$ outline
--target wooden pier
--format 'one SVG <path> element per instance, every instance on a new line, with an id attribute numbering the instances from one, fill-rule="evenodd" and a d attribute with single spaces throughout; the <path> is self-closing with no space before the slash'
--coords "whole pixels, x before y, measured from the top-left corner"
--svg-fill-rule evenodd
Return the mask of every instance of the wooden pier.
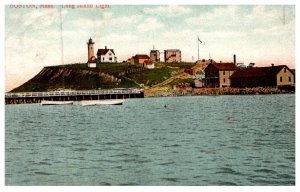
<path id="1" fill-rule="evenodd" d="M 141 89 L 105 89 L 101 90 L 93 90 L 71 91 L 62 91 L 40 92 L 35 92 L 13 93 L 5 93 L 5 104 L 22 104 L 39 103 L 43 100 L 54 101 L 70 101 L 93 100 L 116 99 L 139 98 L 144 98 L 144 91 Z"/>

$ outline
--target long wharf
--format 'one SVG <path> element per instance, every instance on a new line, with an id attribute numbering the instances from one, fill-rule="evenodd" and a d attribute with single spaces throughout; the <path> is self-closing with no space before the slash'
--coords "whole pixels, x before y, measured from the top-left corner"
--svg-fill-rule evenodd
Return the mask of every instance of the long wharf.
<path id="1" fill-rule="evenodd" d="M 43 100 L 54 101 L 70 101 L 93 100 L 116 99 L 139 98 L 144 98 L 144 91 L 141 89 L 102 89 L 100 90 L 91 90 L 69 91 L 62 91 L 40 92 L 33 92 L 11 93 L 5 93 L 5 104 L 22 104 L 39 103 Z"/>

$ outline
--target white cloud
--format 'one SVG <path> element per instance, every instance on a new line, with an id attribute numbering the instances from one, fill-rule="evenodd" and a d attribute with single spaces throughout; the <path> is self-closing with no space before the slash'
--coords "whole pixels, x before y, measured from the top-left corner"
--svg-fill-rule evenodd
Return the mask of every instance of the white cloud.
<path id="1" fill-rule="evenodd" d="M 138 26 L 137 28 L 139 32 L 146 32 L 162 28 L 165 26 L 155 18 L 148 18 L 139 25 Z"/>
<path id="2" fill-rule="evenodd" d="M 130 24 L 137 23 L 141 18 L 140 16 L 134 15 L 129 15 L 131 16 L 127 16 L 119 17 L 115 18 L 108 21 L 107 25 L 121 26 L 128 26 Z"/>
<path id="3" fill-rule="evenodd" d="M 99 20 L 87 18 L 78 18 L 80 19 L 73 20 L 70 24 L 79 29 L 82 29 L 83 25 L 85 29 L 87 29 L 95 27 L 99 27 L 103 26 L 105 22 L 103 20 Z M 69 23 L 63 23 L 67 25 Z"/>
<path id="4" fill-rule="evenodd" d="M 191 12 L 191 9 L 183 6 L 175 5 L 169 5 L 167 6 L 161 6 L 153 8 L 145 8 L 144 11 L 146 13 L 155 15 L 158 14 L 164 14 L 162 15 L 170 17 L 179 16 L 183 14 L 186 14 Z"/>
<path id="5" fill-rule="evenodd" d="M 88 28 L 110 28 L 117 27 L 121 28 L 126 27 L 131 24 L 137 23 L 141 18 L 140 16 L 136 15 L 122 16 L 116 17 L 115 18 L 111 12 L 104 12 L 103 14 L 103 18 L 81 18 L 71 21 L 71 23 L 70 24 L 81 29 L 84 24 L 85 29 Z"/>
<path id="6" fill-rule="evenodd" d="M 224 30 L 230 31 L 247 32 L 252 33 L 256 31 L 260 31 L 267 30 L 275 26 L 282 26 L 284 22 L 283 19 L 283 7 L 275 7 L 271 8 L 270 6 L 258 5 L 259 6 L 254 6 L 250 12 L 245 11 L 242 6 L 228 6 L 216 8 L 209 12 L 201 13 L 197 16 L 188 18 L 184 21 L 189 25 L 194 25 L 200 27 L 209 31 L 219 30 L 226 31 Z M 294 22 L 294 18 L 291 12 L 292 12 L 289 7 L 286 11 L 286 19 L 285 23 Z"/>
<path id="7" fill-rule="evenodd" d="M 109 42 L 119 42 L 126 41 L 124 42 L 136 40 L 139 38 L 135 35 L 131 34 L 110 34 L 108 35 L 103 37 L 103 41 L 107 40 Z"/>
<path id="8" fill-rule="evenodd" d="M 112 19 L 113 14 L 111 12 L 107 11 L 106 11 L 104 12 L 103 13 L 103 18 L 104 20 L 111 19 Z"/>
<path id="9" fill-rule="evenodd" d="M 224 25 L 232 22 L 232 20 L 240 19 L 236 16 L 236 15 L 239 9 L 239 7 L 237 6 L 228 6 L 224 7 L 221 7 L 213 9 L 214 10 L 210 12 L 200 13 L 198 16 L 194 17 L 187 18 L 185 21 L 189 24 L 191 25 L 195 25 L 208 24 L 212 22 L 219 25 L 224 26 Z"/>
<path id="10" fill-rule="evenodd" d="M 38 9 L 35 11 L 31 11 L 27 13 L 24 14 L 16 12 L 16 13 L 10 15 L 10 21 L 14 21 L 18 22 L 19 28 L 19 29 L 23 29 L 29 32 L 40 30 L 42 30 L 49 27 L 50 25 L 55 24 L 60 24 L 60 20 L 61 20 L 60 16 L 62 16 L 62 20 L 68 12 L 67 10 L 63 10 L 61 14 L 60 13 L 57 9 Z"/>

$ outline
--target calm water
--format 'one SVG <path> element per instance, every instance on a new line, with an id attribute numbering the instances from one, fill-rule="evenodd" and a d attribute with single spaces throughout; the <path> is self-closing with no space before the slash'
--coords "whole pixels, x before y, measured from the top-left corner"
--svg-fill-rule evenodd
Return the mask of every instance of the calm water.
<path id="1" fill-rule="evenodd" d="M 5 105 L 5 175 L 6 185 L 295 185 L 295 95 L 266 95 L 264 96 L 211 96 L 154 98 L 126 100 L 123 106 L 97 106 L 83 107 L 79 105 L 67 106 L 41 106 L 37 104 L 19 105 Z"/>

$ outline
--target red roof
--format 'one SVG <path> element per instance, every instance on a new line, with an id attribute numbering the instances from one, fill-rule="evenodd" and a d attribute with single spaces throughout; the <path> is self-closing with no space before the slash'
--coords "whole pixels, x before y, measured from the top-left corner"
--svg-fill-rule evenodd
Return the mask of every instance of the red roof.
<path id="1" fill-rule="evenodd" d="M 113 49 L 98 49 L 97 54 L 97 56 L 102 55 L 106 55 L 109 50 L 112 51 L 113 54 L 115 54 Z"/>
<path id="2" fill-rule="evenodd" d="M 97 60 L 95 56 L 93 56 L 87 61 L 90 63 L 96 63 L 96 59 Z"/>
<path id="3" fill-rule="evenodd" d="M 235 78 L 250 77 L 254 77 L 271 76 L 276 76 L 278 72 L 282 70 L 285 67 L 290 71 L 293 73 L 286 65 L 278 65 L 280 66 L 262 67 L 256 67 L 252 68 L 240 69 L 236 70 L 235 73 L 232 74 L 230 78 Z"/>
<path id="4" fill-rule="evenodd" d="M 138 54 L 134 56 L 136 59 L 149 59 L 151 58 L 147 55 L 143 54 Z"/>
<path id="5" fill-rule="evenodd" d="M 227 70 L 236 70 L 239 68 L 232 63 L 212 63 L 212 65 L 214 65 L 217 69 L 222 71 Z"/>

